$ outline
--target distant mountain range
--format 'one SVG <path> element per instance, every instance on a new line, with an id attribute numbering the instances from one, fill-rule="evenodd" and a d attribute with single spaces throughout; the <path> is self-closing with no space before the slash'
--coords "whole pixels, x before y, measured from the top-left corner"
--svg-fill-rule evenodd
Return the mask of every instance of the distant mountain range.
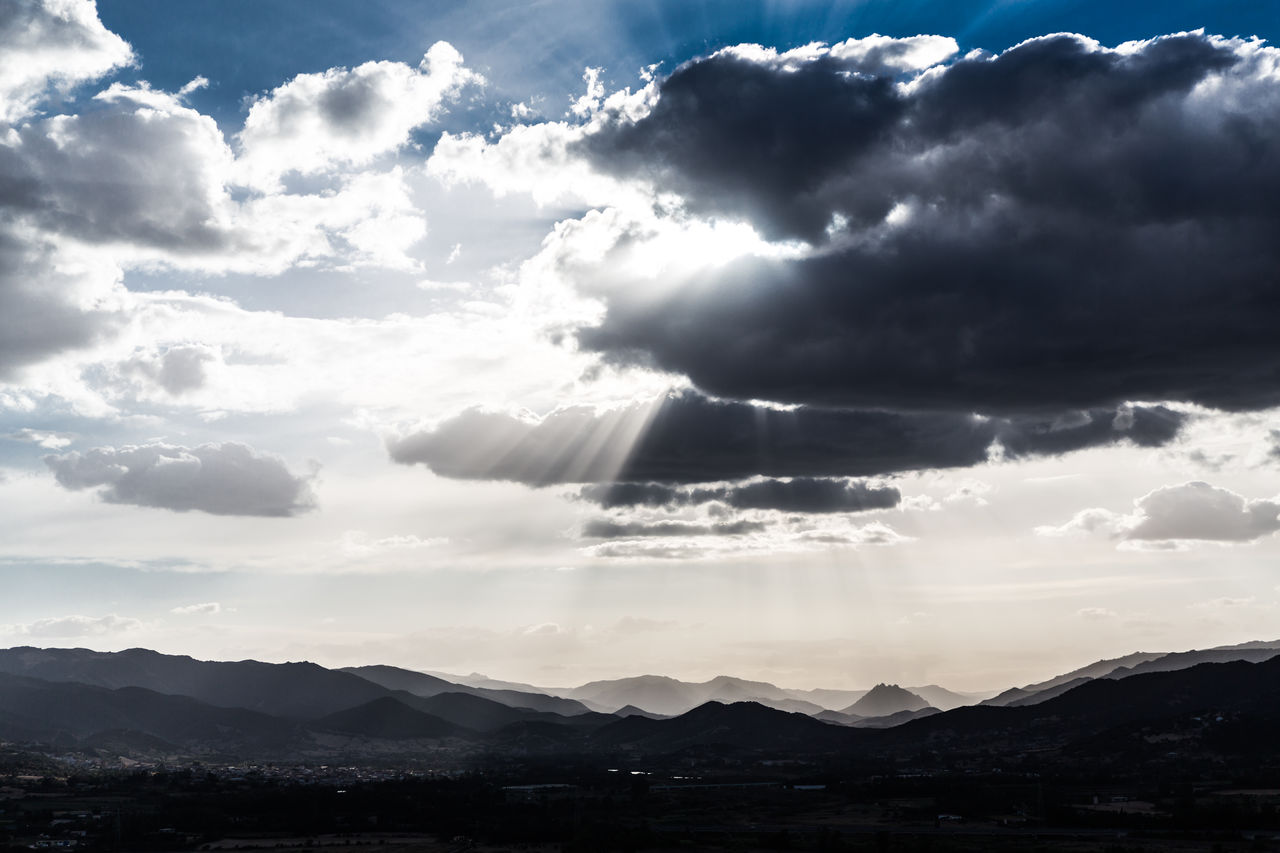
<path id="1" fill-rule="evenodd" d="M 213 662 L 137 649 L 117 653 L 23 647 L 0 651 L 0 740 L 139 757 L 248 757 L 284 761 L 372 757 L 388 760 L 454 749 L 460 754 L 586 754 L 619 750 L 643 754 L 712 747 L 729 750 L 869 753 L 918 746 L 985 749 L 1002 742 L 1013 748 L 1122 736 L 1125 726 L 1144 725 L 1148 739 L 1177 717 L 1178 739 L 1198 731 L 1203 720 L 1244 720 L 1261 732 L 1280 711 L 1280 642 L 1260 643 L 1168 654 L 1140 653 L 1096 663 L 1032 685 L 1012 689 L 981 703 L 936 686 L 910 689 L 882 683 L 867 691 L 808 691 L 810 698 L 855 700 L 834 710 L 767 683 L 721 676 L 698 684 L 654 675 L 593 682 L 554 697 L 528 685 L 490 681 L 487 687 L 451 682 L 441 676 L 383 665 L 331 670 L 311 663 Z"/>
<path id="2" fill-rule="evenodd" d="M 1071 688 L 1096 679 L 1117 679 L 1148 672 L 1172 671 L 1188 668 L 1202 663 L 1239 661 L 1262 662 L 1280 653 L 1280 640 L 1270 641 L 1255 641 L 1234 645 L 1182 652 L 1138 652 L 1119 658 L 1099 661 L 1039 683 L 1011 688 L 983 701 L 983 705 L 1012 706 L 1034 704 L 1054 697 Z"/>
<path id="3" fill-rule="evenodd" d="M 877 685 L 861 698 L 847 708 L 841 713 L 863 717 L 880 717 L 904 711 L 913 712 L 929 707 L 929 703 L 918 694 L 895 685 L 881 684 Z"/>
<path id="4" fill-rule="evenodd" d="M 498 689 L 480 687 L 451 683 L 438 677 L 415 671 L 384 665 L 343 668 L 341 672 L 352 674 L 391 690 L 402 690 L 420 697 L 432 697 L 444 693 L 464 693 L 487 699 L 507 706 L 568 715 L 584 714 L 592 710 L 580 702 L 540 693 L 502 688 Z"/>

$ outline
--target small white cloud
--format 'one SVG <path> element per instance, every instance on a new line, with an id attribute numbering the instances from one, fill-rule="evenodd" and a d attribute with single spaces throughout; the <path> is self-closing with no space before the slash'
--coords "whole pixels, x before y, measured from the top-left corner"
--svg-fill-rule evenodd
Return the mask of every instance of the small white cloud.
<path id="1" fill-rule="evenodd" d="M 446 292 L 465 293 L 472 289 L 472 283 L 463 281 L 442 281 L 427 279 L 423 279 L 417 283 L 417 287 L 421 290 L 429 292 Z"/>
<path id="2" fill-rule="evenodd" d="M 1191 606 L 1202 609 L 1213 609 L 1236 608 L 1252 606 L 1256 603 L 1256 598 L 1252 596 L 1247 597 L 1221 597 L 1197 603 Z"/>
<path id="3" fill-rule="evenodd" d="M 1110 609 L 1101 607 L 1086 607 L 1078 610 L 1077 615 L 1083 618 L 1093 620 L 1104 620 L 1117 618 L 1118 614 L 1114 611 Z"/>
<path id="4" fill-rule="evenodd" d="M 1101 508 L 1089 508 L 1078 512 L 1067 522 L 1058 526 L 1046 525 L 1035 527 L 1036 535 L 1050 537 L 1070 536 L 1078 534 L 1101 533 L 1114 534 L 1126 516 Z"/>
<path id="5" fill-rule="evenodd" d="M 944 503 L 954 505 L 967 504 L 980 507 L 988 505 L 987 496 L 994 490 L 993 486 L 987 482 L 975 479 L 967 479 L 960 482 L 954 490 L 943 498 Z"/>
<path id="6" fill-rule="evenodd" d="M 571 112 L 576 116 L 584 118 L 599 110 L 605 91 L 603 83 L 600 78 L 602 69 L 598 67 L 589 67 L 584 69 L 583 78 L 585 86 L 585 92 L 572 103 Z"/>
<path id="7" fill-rule="evenodd" d="M 23 428 L 5 436 L 12 440 L 31 443 L 50 450 L 60 450 L 70 445 L 73 440 L 69 434 Z"/>
<path id="8" fill-rule="evenodd" d="M 178 96 L 185 96 L 190 94 L 195 91 L 209 87 L 209 80 L 203 76 L 197 76 L 179 89 Z"/>
<path id="9" fill-rule="evenodd" d="M 170 612 L 176 615 L 214 615 L 222 612 L 222 608 L 219 602 L 205 602 L 172 608 Z"/>
<path id="10" fill-rule="evenodd" d="M 73 615 L 42 619 L 27 624 L 11 625 L 3 629 L 4 633 L 21 636 L 43 638 L 60 638 L 100 636 L 138 630 L 143 624 L 140 620 L 113 614 L 99 617 L 92 617 L 81 615 Z"/>
<path id="11" fill-rule="evenodd" d="M 346 531 L 338 544 L 343 554 L 350 557 L 366 557 L 394 551 L 409 551 L 439 547 L 448 544 L 449 540 L 445 537 L 420 538 L 413 535 L 399 535 L 374 539 L 362 531 Z"/>
<path id="12" fill-rule="evenodd" d="M 943 505 L 931 496 L 922 494 L 903 497 L 898 508 L 902 511 L 911 511 L 920 512 L 941 510 Z"/>

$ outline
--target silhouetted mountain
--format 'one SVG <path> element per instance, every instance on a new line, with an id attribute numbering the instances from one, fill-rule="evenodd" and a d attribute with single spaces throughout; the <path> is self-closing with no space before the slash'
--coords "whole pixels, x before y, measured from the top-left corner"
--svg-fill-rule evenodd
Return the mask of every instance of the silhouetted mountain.
<path id="1" fill-rule="evenodd" d="M 755 681 L 721 675 L 702 683 L 691 685 L 707 695 L 707 701 L 718 701 L 726 703 L 737 701 L 733 696 L 752 697 L 751 701 L 767 700 L 781 702 L 795 698 L 790 695 L 788 691 L 767 682 Z"/>
<path id="2" fill-rule="evenodd" d="M 1134 675 L 1153 672 L 1164 672 L 1187 668 L 1203 663 L 1222 663 L 1234 661 L 1261 662 L 1280 654 L 1280 646 L 1248 644 L 1248 647 L 1227 647 L 1204 650 L 1193 650 L 1169 654 L 1112 671 L 1107 676 L 1113 678 L 1130 677 Z"/>
<path id="3" fill-rule="evenodd" d="M 651 719 L 669 719 L 666 715 L 655 714 L 636 707 L 631 705 L 627 705 L 614 712 L 614 716 L 621 717 L 639 716 Z"/>
<path id="4" fill-rule="evenodd" d="M 473 736 L 467 729 L 413 708 L 392 697 L 383 697 L 357 707 L 337 712 L 316 721 L 313 725 L 317 728 L 366 737 L 400 740 L 454 738 Z"/>
<path id="5" fill-rule="evenodd" d="M 1041 682 L 1026 685 L 1022 688 L 1028 694 L 1038 692 L 1055 687 L 1067 682 L 1076 681 L 1082 678 L 1097 678 L 1107 676 L 1118 668 L 1131 667 L 1137 664 L 1165 656 L 1168 652 L 1135 652 L 1118 658 L 1101 660 Z M 1015 698 L 1026 698 L 1024 694 Z"/>
<path id="6" fill-rule="evenodd" d="M 440 672 L 430 672 L 426 674 L 455 683 L 472 687 L 513 689 L 575 699 L 593 710 L 616 712 L 629 698 L 635 700 L 632 706 L 653 713 L 669 716 L 679 714 L 712 700 L 724 703 L 752 701 L 781 710 L 802 712 L 817 716 L 821 711 L 846 707 L 864 696 L 867 690 L 809 689 L 782 688 L 770 683 L 727 676 L 718 676 L 705 682 L 689 682 L 663 676 L 649 675 L 589 682 L 578 687 L 552 688 L 492 679 L 477 673 L 461 676 Z M 972 703 L 983 697 L 949 691 L 934 684 L 919 690 L 929 691 L 941 706 L 950 707 Z"/>
<path id="7" fill-rule="evenodd" d="M 342 668 L 341 672 L 352 675 L 391 690 L 402 690 L 420 697 L 429 697 L 444 693 L 465 693 L 481 697 L 511 707 L 569 715 L 588 713 L 590 709 L 580 702 L 574 700 L 534 693 L 473 687 L 455 684 L 425 673 L 384 665 L 367 666 Z"/>
<path id="8" fill-rule="evenodd" d="M 223 662 L 200 661 L 186 656 L 166 655 L 144 649 L 132 649 L 112 654 L 81 649 L 42 649 L 24 647 L 0 650 L 0 672 L 28 676 L 54 682 L 73 682 L 109 688 L 140 687 L 161 693 L 186 696 L 223 708 L 244 708 L 272 715 L 301 718 L 316 718 L 387 695 L 385 690 L 357 676 L 326 669 L 310 662 L 274 664 L 255 661 Z"/>
<path id="9" fill-rule="evenodd" d="M 852 714 L 846 714 L 838 711 L 826 710 L 819 713 L 810 715 L 815 718 L 824 722 L 847 726 L 852 726 L 864 718 L 860 716 Z"/>
<path id="10" fill-rule="evenodd" d="M 829 707 L 814 701 L 811 697 L 821 695 L 853 696 L 858 699 L 862 694 L 856 691 L 800 691 L 783 689 L 769 683 L 721 675 L 701 683 L 687 682 L 663 676 L 648 675 L 635 677 L 591 682 L 561 693 L 611 711 L 629 705 L 655 713 L 671 716 L 680 714 L 711 701 L 730 703 L 746 701 L 758 703 L 781 710 L 816 714 Z"/>
<path id="11" fill-rule="evenodd" d="M 1013 687 L 1001 692 L 977 704 L 985 706 L 991 706 L 1004 707 L 1025 699 L 1034 695 L 1034 692 L 1023 688 Z M 1072 685 L 1077 682 L 1071 681 Z"/>
<path id="12" fill-rule="evenodd" d="M 632 716 L 596 730 L 590 738 L 597 746 L 632 749 L 643 752 L 668 753 L 692 747 L 726 746 L 738 749 L 805 752 L 823 751 L 837 748 L 850 742 L 853 731 L 844 727 L 824 723 L 804 714 L 782 712 L 750 701 L 726 705 L 718 702 L 709 702 L 675 718 L 664 720 L 653 720 L 637 716 Z"/>
<path id="13" fill-rule="evenodd" d="M 697 695 L 691 684 L 663 676 L 647 675 L 613 680 L 590 682 L 572 690 L 571 695 L 575 698 L 587 699 L 610 710 L 630 705 L 655 713 L 671 716 L 681 714 L 698 704 Z"/>
<path id="14" fill-rule="evenodd" d="M 460 675 L 428 670 L 423 670 L 422 673 L 438 678 L 455 685 L 474 687 L 497 690 L 507 690 L 524 693 L 532 693 L 555 696 L 561 695 L 557 692 L 525 683 L 494 679 L 480 673 L 472 673 L 465 675 Z"/>
<path id="15" fill-rule="evenodd" d="M 786 693 L 793 698 L 811 702 L 825 709 L 832 710 L 847 707 L 861 698 L 869 691 L 865 690 L 846 690 L 817 688 L 819 689 L 787 689 Z"/>
<path id="16" fill-rule="evenodd" d="M 453 683 L 433 675 L 386 665 L 370 665 L 364 666 L 342 668 L 338 671 L 352 674 L 391 690 L 399 690 L 426 697 L 448 692 L 471 692 L 471 689 L 459 684 Z"/>
<path id="17" fill-rule="evenodd" d="M 929 707 L 929 703 L 919 696 L 896 685 L 890 685 L 881 683 L 872 688 L 869 692 L 842 712 L 846 714 L 855 714 L 861 717 L 882 717 L 902 711 L 914 711 Z"/>
<path id="18" fill-rule="evenodd" d="M 1026 695 L 1004 703 L 1010 707 L 1020 707 L 1038 704 L 1063 694 L 1091 680 L 1086 677 L 1080 677 L 1034 693 L 1023 691 Z"/>
<path id="19" fill-rule="evenodd" d="M 811 702 L 792 698 L 780 699 L 771 699 L 759 697 L 748 697 L 745 701 L 754 701 L 771 708 L 788 712 L 801 713 L 812 716 L 816 716 L 827 709 Z"/>
<path id="20" fill-rule="evenodd" d="M 349 696 L 351 681 L 376 694 L 373 699 L 302 722 L 301 715 L 277 716 L 137 687 L 113 687 L 0 673 L 0 739 L 154 757 L 208 756 L 303 761 L 327 758 L 388 760 L 455 749 L 466 755 L 561 757 L 594 753 L 666 754 L 690 749 L 798 754 L 834 753 L 879 759 L 917 752 L 1060 755 L 1065 762 L 1084 754 L 1104 763 L 1112 746 L 1135 760 L 1163 760 L 1169 749 L 1240 750 L 1275 739 L 1269 732 L 1280 725 L 1280 659 L 1269 646 L 1179 653 L 1168 664 L 1221 654 L 1268 657 L 1262 662 L 1233 661 L 1107 678 L 1081 676 L 1014 700 L 1009 706 L 967 706 L 941 712 L 897 685 L 877 685 L 846 712 L 788 713 L 754 702 L 707 702 L 671 719 L 658 719 L 642 708 L 622 706 L 622 718 L 592 713 L 569 716 L 513 707 L 473 693 L 450 691 L 421 696 L 308 664 L 210 663 L 138 651 L 113 655 L 77 650 L 16 649 L 0 654 L 2 664 L 64 677 L 76 671 L 101 679 L 161 679 L 170 675 L 184 688 L 206 691 L 223 684 L 241 698 L 267 690 L 266 674 L 280 674 L 282 691 L 297 686 L 323 701 Z M 689 690 L 757 690 L 759 684 L 722 677 L 699 685 L 647 676 L 627 686 L 653 690 L 657 696 L 685 695 Z M 448 683 L 428 675 L 390 668 L 372 668 L 392 680 L 430 691 Z M 904 704 L 915 705 L 875 715 L 857 712 Z M 279 697 L 273 703 L 293 710 L 299 697 Z M 207 684 L 192 686 L 193 671 L 210 675 Z"/>
<path id="21" fill-rule="evenodd" d="M 274 754 L 305 739 L 305 730 L 297 723 L 245 709 L 216 707 L 184 696 L 168 695 L 138 687 L 110 688 L 67 682 L 55 682 L 0 673 L 0 739 L 52 742 L 68 737 L 77 741 L 110 738 L 120 741 L 132 738 L 146 739 L 152 747 L 157 739 L 192 750 L 228 754 Z"/>
<path id="22" fill-rule="evenodd" d="M 410 707 L 462 727 L 479 732 L 490 732 L 518 722 L 543 722 L 578 727 L 586 727 L 603 725 L 613 721 L 613 716 L 591 712 L 572 716 L 521 708 L 516 708 L 469 693 L 442 693 L 429 697 L 421 697 L 398 690 L 396 698 Z"/>
<path id="23" fill-rule="evenodd" d="M 952 691 L 937 685 L 930 685 L 906 687 L 905 689 L 925 700 L 929 706 L 944 711 L 963 706 L 976 704 L 987 694 L 974 694 Z"/>
<path id="24" fill-rule="evenodd" d="M 1173 671 L 1208 662 L 1226 662 L 1238 660 L 1260 662 L 1280 653 L 1280 640 L 1274 641 L 1255 641 L 1203 650 L 1194 650 L 1183 652 L 1136 652 L 1119 658 L 1102 660 L 1050 679 L 1020 688 L 1011 688 L 981 703 L 987 705 L 1033 704 L 1063 693 L 1066 685 L 1078 685 L 1084 680 L 1096 678 L 1123 678 L 1146 672 Z M 1040 692 L 1046 695 L 1035 698 Z"/>
<path id="25" fill-rule="evenodd" d="M 919 719 L 941 713 L 939 709 L 932 707 L 928 707 L 917 710 L 905 710 L 879 717 L 870 717 L 857 720 L 850 724 L 856 728 L 880 729 L 894 727 L 915 719 Z"/>
<path id="26" fill-rule="evenodd" d="M 1121 679 L 1091 679 L 1057 697 L 1036 704 L 1018 707 L 969 706 L 904 724 L 884 732 L 885 744 L 928 743 L 937 748 L 960 743 L 981 744 L 984 749 L 998 749 L 1002 742 L 1008 749 L 1025 749 L 1037 744 L 1077 741 L 1096 736 L 1111 729 L 1138 724 L 1155 724 L 1178 716 L 1235 714 L 1280 717 L 1280 656 L 1261 662 L 1204 663 L 1187 669 L 1136 675 Z"/>

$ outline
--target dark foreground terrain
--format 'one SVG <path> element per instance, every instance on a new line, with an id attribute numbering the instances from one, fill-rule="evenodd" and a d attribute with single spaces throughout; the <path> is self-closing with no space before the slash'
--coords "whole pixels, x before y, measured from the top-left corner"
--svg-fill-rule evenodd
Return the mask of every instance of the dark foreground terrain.
<path id="1" fill-rule="evenodd" d="M 187 766 L 104 770 L 73 754 L 41 754 L 7 748 L 0 755 L 0 850 L 57 849 L 116 851 L 379 849 L 393 851 L 628 851 L 703 850 L 934 851 L 1032 850 L 1057 851 L 1280 851 L 1280 768 L 1266 755 L 1231 767 L 1213 760 L 1161 764 L 1142 761 L 1100 773 L 1062 752 L 969 759 L 952 768 L 923 762 L 946 759 L 922 754 L 907 760 L 868 763 L 846 757 L 760 758 L 729 748 L 691 750 L 662 757 L 569 757 L 504 761 L 487 770 L 408 774 L 392 770 L 325 766 Z"/>
<path id="2" fill-rule="evenodd" d="M 707 702 L 675 717 L 601 712 L 563 698 L 490 688 L 461 692 L 459 685 L 404 671 L 375 673 L 384 683 L 307 664 L 213 663 L 136 651 L 122 653 L 20 649 L 0 656 L 12 671 L 0 673 L 0 850 L 158 851 L 352 849 L 439 851 L 841 850 L 858 851 L 1280 851 L 1280 658 L 1195 663 L 1176 669 L 1066 678 L 1033 704 L 981 704 L 901 717 L 904 721 L 863 729 L 749 701 Z"/>

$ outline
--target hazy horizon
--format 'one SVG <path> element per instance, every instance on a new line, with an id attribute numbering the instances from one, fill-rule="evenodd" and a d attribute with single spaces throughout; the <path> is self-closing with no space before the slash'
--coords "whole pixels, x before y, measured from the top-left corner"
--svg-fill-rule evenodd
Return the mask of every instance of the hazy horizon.
<path id="1" fill-rule="evenodd" d="M 447 0 L 437 3 L 19 0 L 0 13 L 0 209 L 0 645 L 155 650 L 205 659 L 384 664 L 558 687 L 646 673 L 699 681 L 723 674 L 795 688 L 865 689 L 879 682 L 985 692 L 1038 681 L 1104 658 L 1267 640 L 1280 613 L 1280 259 L 1273 228 L 1280 209 L 1280 48 L 1266 4 L 1189 2 L 1137 10 L 1106 2 L 788 3 Z"/>

